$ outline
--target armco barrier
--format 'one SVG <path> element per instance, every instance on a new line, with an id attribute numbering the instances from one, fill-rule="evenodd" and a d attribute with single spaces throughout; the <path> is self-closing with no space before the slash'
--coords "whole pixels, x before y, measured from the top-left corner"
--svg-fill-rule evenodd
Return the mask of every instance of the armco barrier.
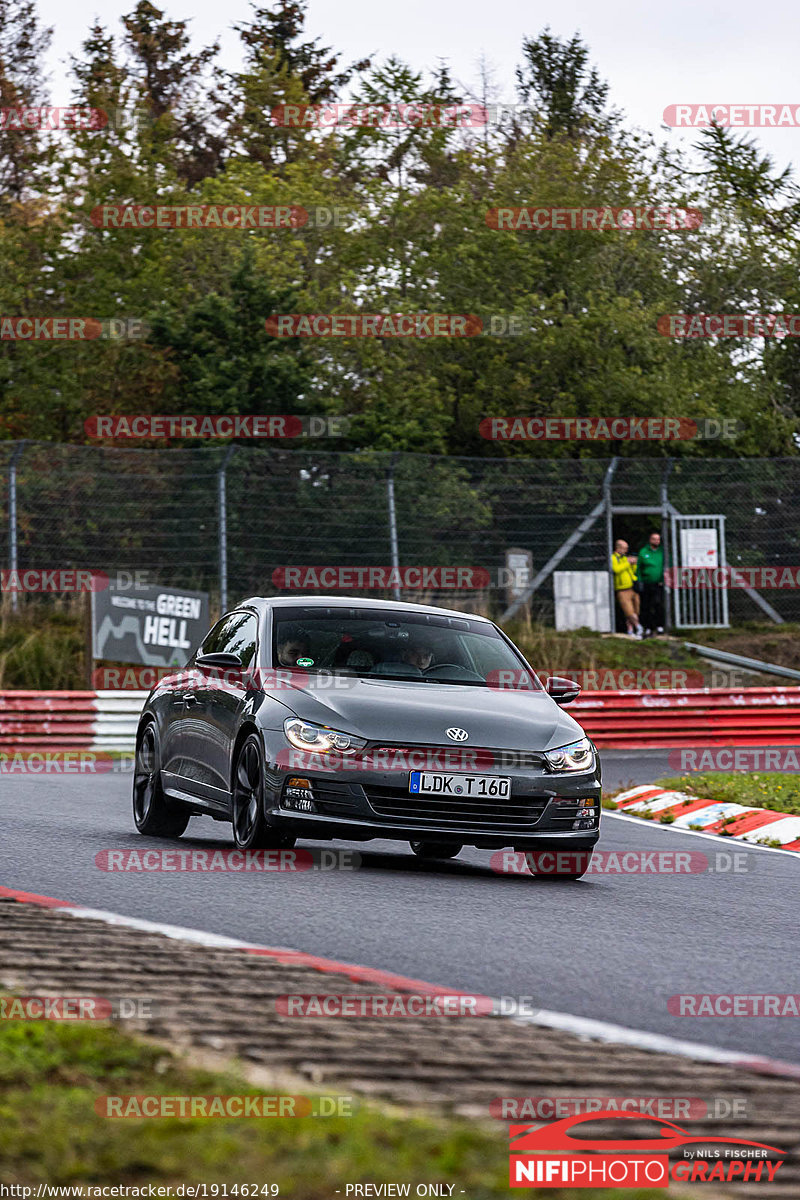
<path id="1" fill-rule="evenodd" d="M 72 692 L 0 691 L 0 752 L 7 749 L 34 750 L 78 749 L 132 751 L 140 712 L 148 691 L 95 691 Z"/>
<path id="2" fill-rule="evenodd" d="M 568 709 L 600 748 L 633 749 L 726 745 L 800 745 L 800 688 L 754 688 L 746 689 L 692 689 L 665 691 L 585 692 Z M 132 751 L 139 716 L 147 691 L 50 692 L 0 691 L 0 750 L 12 748 L 44 749 L 71 748 Z"/>
<path id="3" fill-rule="evenodd" d="M 800 688 L 766 688 L 740 689 L 689 689 L 664 691 L 585 692 L 568 708 L 599 747 L 622 749 L 721 745 L 756 746 L 800 745 Z"/>

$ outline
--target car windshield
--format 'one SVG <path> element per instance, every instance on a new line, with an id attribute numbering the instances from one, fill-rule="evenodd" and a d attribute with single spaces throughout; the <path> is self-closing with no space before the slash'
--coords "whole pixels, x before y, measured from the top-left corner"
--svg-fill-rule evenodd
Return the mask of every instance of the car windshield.
<path id="1" fill-rule="evenodd" d="M 317 674 L 347 675 L 362 678 L 400 679 L 420 683 L 447 683 L 543 690 L 539 681 L 490 623 L 459 615 L 443 615 L 345 607 L 301 606 L 274 609 L 273 662 L 276 667 Z"/>

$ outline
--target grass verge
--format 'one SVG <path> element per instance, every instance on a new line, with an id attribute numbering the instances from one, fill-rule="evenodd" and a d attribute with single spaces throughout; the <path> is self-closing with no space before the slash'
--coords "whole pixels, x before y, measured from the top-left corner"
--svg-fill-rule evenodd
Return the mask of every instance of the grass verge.
<path id="1" fill-rule="evenodd" d="M 42 1022 L 0 1022 L 0 1156 L 5 1184 L 120 1184 L 174 1187 L 183 1183 L 280 1185 L 280 1196 L 327 1200 L 348 1183 L 399 1181 L 417 1182 L 456 1182 L 455 1196 L 463 1188 L 470 1200 L 482 1200 L 509 1195 L 507 1149 L 502 1122 L 496 1135 L 464 1119 L 394 1115 L 360 1103 L 352 1116 L 309 1118 L 108 1119 L 97 1115 L 93 1107 L 99 1095 L 147 1095 L 192 1096 L 262 1094 L 235 1074 L 190 1068 L 162 1049 L 136 1039 L 111 1026 Z M 526 1196 L 566 1200 L 609 1200 L 615 1191 L 527 1190 Z M 661 1191 L 636 1191 L 639 1200 L 656 1200 Z"/>
<path id="2" fill-rule="evenodd" d="M 718 802 L 729 802 L 797 815 L 800 815 L 800 778 L 786 773 L 733 773 L 712 772 L 702 774 L 682 775 L 663 779 L 654 785 L 669 790 L 683 791 L 692 796 Z"/>
<path id="3" fill-rule="evenodd" d="M 74 603 L 55 604 L 37 603 L 24 603 L 17 614 L 12 613 L 7 601 L 0 605 L 0 689 L 53 690 L 80 690 L 85 687 L 85 658 L 86 640 L 84 620 Z"/>

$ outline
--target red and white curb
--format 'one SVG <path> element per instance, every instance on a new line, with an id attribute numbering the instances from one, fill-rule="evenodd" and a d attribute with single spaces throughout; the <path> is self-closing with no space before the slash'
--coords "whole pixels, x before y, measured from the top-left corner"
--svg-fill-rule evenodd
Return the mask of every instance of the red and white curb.
<path id="1" fill-rule="evenodd" d="M 50 897 L 0 886 L 0 900 L 8 899 L 66 913 L 71 916 L 147 932 L 206 947 L 236 950 L 257 956 L 271 958 L 280 963 L 303 966 L 322 972 L 344 976 L 353 981 L 372 983 L 401 992 L 438 996 L 476 996 L 458 989 L 451 989 L 376 968 L 342 962 L 287 948 L 271 948 L 208 932 L 136 918 L 82 906 Z M 509 1019 L 517 1023 L 553 1029 L 581 1039 L 626 1046 L 649 1052 L 666 1054 L 703 1062 L 721 1064 L 764 1075 L 800 1080 L 800 1065 L 760 1056 L 750 1056 L 708 1045 L 626 1027 L 612 1023 L 543 1009 L 534 1014 L 508 1011 L 508 999 L 500 1020 Z"/>
<path id="2" fill-rule="evenodd" d="M 674 819 L 667 823 L 674 829 L 697 830 L 755 844 L 772 845 L 776 843 L 784 850 L 800 851 L 800 816 L 729 802 L 717 802 L 697 797 L 683 792 L 666 790 L 652 785 L 641 785 L 612 797 L 617 811 L 644 817 L 668 815 Z"/>

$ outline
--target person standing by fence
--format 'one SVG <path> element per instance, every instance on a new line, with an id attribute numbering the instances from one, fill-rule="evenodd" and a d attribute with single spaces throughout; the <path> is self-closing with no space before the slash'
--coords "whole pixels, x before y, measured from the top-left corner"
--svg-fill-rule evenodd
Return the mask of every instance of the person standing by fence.
<path id="1" fill-rule="evenodd" d="M 639 552 L 637 563 L 638 578 L 641 582 L 641 617 L 644 628 L 644 637 L 650 636 L 654 632 L 664 634 L 664 550 L 661 544 L 661 534 L 653 531 L 649 536 L 648 543 Z"/>
<path id="2" fill-rule="evenodd" d="M 643 630 L 639 620 L 639 596 L 634 589 L 636 578 L 636 559 L 628 557 L 628 542 L 619 538 L 615 543 L 612 558 L 612 566 L 616 599 L 625 618 L 628 635 L 641 639 Z"/>

